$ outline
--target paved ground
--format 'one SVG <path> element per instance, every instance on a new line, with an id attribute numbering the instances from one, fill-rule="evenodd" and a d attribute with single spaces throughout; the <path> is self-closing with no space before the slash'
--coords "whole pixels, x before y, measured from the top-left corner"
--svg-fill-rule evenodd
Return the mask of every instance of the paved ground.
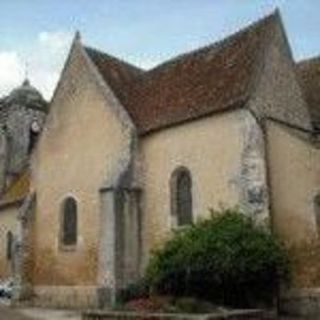
<path id="1" fill-rule="evenodd" d="M 81 318 L 80 313 L 73 311 L 57 310 L 43 309 L 31 308 L 29 309 L 23 309 L 19 310 L 20 313 L 34 320 L 80 320 Z"/>
<path id="2" fill-rule="evenodd" d="M 52 310 L 46 309 L 29 308 L 27 309 L 14 309 L 4 305 L 0 305 L 0 320 L 80 320 L 81 318 L 79 313 L 71 311 Z"/>
<path id="3" fill-rule="evenodd" d="M 12 310 L 6 306 L 2 305 L 0 305 L 0 319 L 3 320 L 30 320 L 33 318 L 29 318 L 25 316 L 20 314 L 15 311 Z"/>
<path id="4" fill-rule="evenodd" d="M 73 311 L 54 310 L 48 309 L 31 308 L 17 309 L 12 308 L 5 304 L 0 302 L 0 320 L 80 320 L 81 318 L 80 313 Z M 280 317 L 279 320 L 320 320 L 320 315 L 319 317 L 311 318 Z"/>

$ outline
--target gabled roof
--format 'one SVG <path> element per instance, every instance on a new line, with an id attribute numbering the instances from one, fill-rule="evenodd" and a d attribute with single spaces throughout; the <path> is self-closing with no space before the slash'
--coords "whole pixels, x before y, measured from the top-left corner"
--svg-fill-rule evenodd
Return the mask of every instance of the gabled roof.
<path id="1" fill-rule="evenodd" d="M 279 17 L 277 12 L 257 22 L 220 42 L 216 43 L 177 57 L 154 68 L 145 72 L 115 58 L 92 49 L 86 48 L 88 54 L 108 84 L 131 116 L 140 133 L 143 134 L 186 121 L 192 120 L 215 112 L 237 107 L 244 105 L 249 95 L 257 64 L 265 47 L 268 37 L 272 32 L 271 27 Z"/>
<path id="2" fill-rule="evenodd" d="M 320 57 L 302 61 L 297 64 L 296 68 L 299 80 L 304 93 L 308 104 L 309 110 L 313 124 L 316 129 L 320 129 Z"/>
<path id="3" fill-rule="evenodd" d="M 88 54 L 97 67 L 106 82 L 112 89 L 117 96 L 121 94 L 122 88 L 133 81 L 137 76 L 141 75 L 144 71 L 141 69 L 110 55 L 89 47 L 85 47 L 85 49 Z"/>

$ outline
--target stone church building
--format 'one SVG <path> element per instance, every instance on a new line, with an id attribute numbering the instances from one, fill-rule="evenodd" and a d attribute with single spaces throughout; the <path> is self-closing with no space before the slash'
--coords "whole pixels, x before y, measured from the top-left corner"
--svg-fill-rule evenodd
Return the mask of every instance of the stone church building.
<path id="1" fill-rule="evenodd" d="M 142 274 L 152 249 L 160 245 L 174 229 L 209 215 L 209 208 L 237 206 L 263 223 L 267 223 L 289 245 L 317 239 L 320 225 L 320 145 L 318 135 L 320 127 L 320 59 L 296 63 L 293 58 L 279 12 L 276 12 L 219 42 L 176 57 L 148 71 L 143 70 L 117 58 L 85 46 L 77 33 L 51 102 L 48 106 L 38 92 L 27 81 L 1 102 L 1 133 L 0 158 L 2 195 L 0 205 L 0 226 L 8 232 L 2 232 L 0 262 L 2 275 L 13 275 L 16 285 L 15 299 L 40 305 L 93 307 L 113 303 L 120 292 Z"/>

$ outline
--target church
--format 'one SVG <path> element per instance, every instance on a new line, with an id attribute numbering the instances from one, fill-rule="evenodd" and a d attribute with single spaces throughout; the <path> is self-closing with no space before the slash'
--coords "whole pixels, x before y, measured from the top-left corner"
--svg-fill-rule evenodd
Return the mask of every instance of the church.
<path id="1" fill-rule="evenodd" d="M 114 304 L 122 291 L 141 276 L 153 249 L 161 245 L 173 230 L 209 216 L 209 208 L 238 207 L 261 223 L 265 223 L 289 246 L 317 239 L 320 229 L 320 59 L 316 58 L 298 63 L 294 61 L 279 11 L 277 11 L 221 41 L 178 56 L 146 71 L 108 54 L 84 45 L 79 34 L 75 35 L 69 54 L 50 103 L 46 103 L 39 92 L 27 81 L 0 102 L 1 143 L 0 148 L 1 185 L 0 212 L 1 240 L 0 265 L 1 277 L 12 276 L 16 284 L 15 300 L 35 305 L 62 307 L 98 307 Z"/>

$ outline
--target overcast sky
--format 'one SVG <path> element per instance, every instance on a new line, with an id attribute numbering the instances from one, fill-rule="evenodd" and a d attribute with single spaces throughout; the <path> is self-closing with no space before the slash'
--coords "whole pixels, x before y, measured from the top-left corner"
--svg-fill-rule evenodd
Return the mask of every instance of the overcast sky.
<path id="1" fill-rule="evenodd" d="M 0 0 L 0 96 L 7 93 L 14 87 L 21 83 L 27 70 L 32 83 L 42 91 L 47 99 L 50 97 L 58 78 L 75 31 L 79 29 L 84 43 L 120 57 L 145 68 L 149 68 L 162 61 L 175 55 L 218 40 L 246 25 L 273 11 L 276 6 L 280 8 L 283 19 L 295 58 L 299 60 L 320 54 L 320 0 L 314 0 Z"/>

